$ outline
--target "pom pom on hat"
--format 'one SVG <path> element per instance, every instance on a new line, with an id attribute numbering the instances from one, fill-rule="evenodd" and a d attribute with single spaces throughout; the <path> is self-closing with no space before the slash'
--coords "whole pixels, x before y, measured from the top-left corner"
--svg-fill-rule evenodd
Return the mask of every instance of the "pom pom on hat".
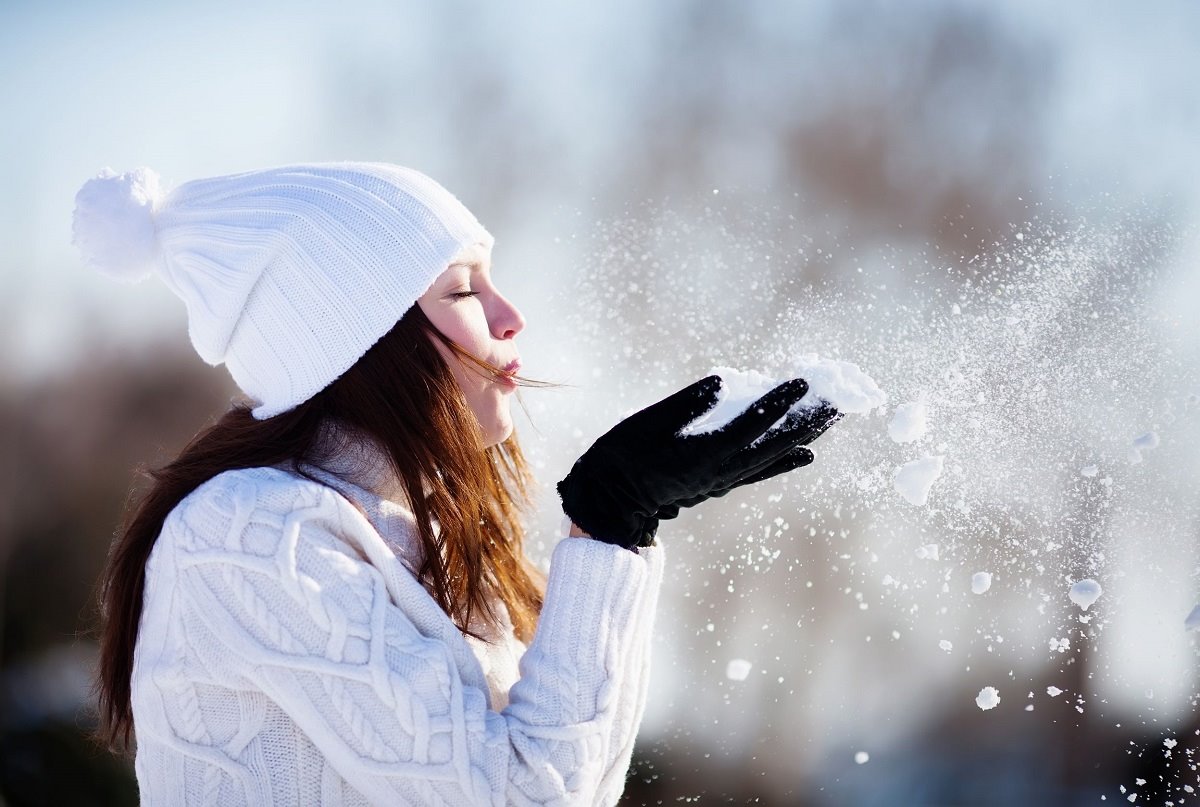
<path id="1" fill-rule="evenodd" d="M 134 283 L 153 272 L 187 305 L 189 337 L 199 356 L 210 365 L 225 364 L 235 383 L 256 403 L 252 416 L 261 420 L 294 408 L 339 378 L 396 324 L 464 248 L 478 243 L 490 248 L 495 240 L 462 203 L 434 180 L 413 169 L 385 163 L 343 162 L 287 165 L 183 182 L 162 194 L 157 173 L 143 167 L 121 175 L 107 169 L 83 185 L 76 197 L 73 238 L 88 265 L 114 279 Z"/>
<path id="2" fill-rule="evenodd" d="M 159 260 L 159 247 L 154 216 L 162 197 L 158 173 L 148 168 L 142 167 L 120 175 L 106 167 L 98 176 L 86 182 L 76 195 L 73 222 L 73 242 L 81 251 L 87 265 L 114 280 L 130 283 L 141 281 L 152 273 Z"/>

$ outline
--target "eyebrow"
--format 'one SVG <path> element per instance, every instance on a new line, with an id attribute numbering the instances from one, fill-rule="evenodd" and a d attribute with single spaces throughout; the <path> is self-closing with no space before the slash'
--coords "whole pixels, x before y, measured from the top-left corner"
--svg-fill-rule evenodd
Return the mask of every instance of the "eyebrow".
<path id="1" fill-rule="evenodd" d="M 461 267 L 475 271 L 482 271 L 485 267 L 484 262 L 478 259 L 471 259 L 467 260 L 458 260 L 450 264 L 450 267 Z"/>

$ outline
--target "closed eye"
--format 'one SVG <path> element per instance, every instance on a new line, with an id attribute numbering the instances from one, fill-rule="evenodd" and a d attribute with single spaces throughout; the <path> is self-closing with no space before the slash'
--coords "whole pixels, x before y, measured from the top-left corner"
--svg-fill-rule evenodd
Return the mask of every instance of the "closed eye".
<path id="1" fill-rule="evenodd" d="M 451 293 L 453 298 L 457 299 L 464 299 L 477 296 L 480 294 L 476 291 L 466 291 L 462 292 Z"/>

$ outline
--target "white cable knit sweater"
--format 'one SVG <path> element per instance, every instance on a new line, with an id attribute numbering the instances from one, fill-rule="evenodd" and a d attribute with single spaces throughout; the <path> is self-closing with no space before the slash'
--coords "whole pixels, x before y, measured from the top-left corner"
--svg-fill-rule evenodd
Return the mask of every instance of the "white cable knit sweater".
<path id="1" fill-rule="evenodd" d="M 144 805 L 614 804 L 620 796 L 646 699 L 651 626 L 662 575 L 661 547 L 632 552 L 589 539 L 564 538 L 553 552 L 542 616 L 528 651 L 516 640 L 504 611 L 499 624 L 486 627 L 493 643 L 468 642 L 415 578 L 411 569 L 417 559 L 412 516 L 378 470 L 382 466 L 366 444 L 351 466 L 308 468 L 324 485 L 275 467 L 224 472 L 198 488 L 173 510 L 150 557 L 132 681 L 133 710 L 137 742 L 136 771 Z"/>

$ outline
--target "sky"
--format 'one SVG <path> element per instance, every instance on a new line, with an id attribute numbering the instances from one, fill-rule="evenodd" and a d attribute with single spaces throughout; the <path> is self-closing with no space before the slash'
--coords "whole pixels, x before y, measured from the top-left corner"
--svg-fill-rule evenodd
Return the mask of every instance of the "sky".
<path id="1" fill-rule="evenodd" d="M 182 312 L 159 287 L 115 288 L 82 273 L 69 239 L 70 202 L 76 187 L 103 167 L 153 166 L 169 182 L 297 160 L 379 158 L 419 165 L 471 201 L 473 178 L 496 167 L 483 145 L 492 133 L 473 129 L 469 99 L 451 102 L 460 74 L 479 82 L 470 65 L 485 63 L 492 72 L 481 92 L 499 95 L 513 111 L 502 143 L 530 142 L 556 155 L 554 177 L 530 172 L 505 179 L 529 187 L 504 199 L 520 201 L 520 218 L 503 218 L 502 244 L 558 227 L 562 210 L 587 210 L 596 189 L 620 194 L 606 185 L 610 167 L 638 153 L 643 99 L 679 90 L 656 84 L 654 54 L 687 48 L 666 22 L 686 4 L 666 3 L 654 10 L 633 2 L 567 8 L 547 2 L 525 4 L 518 10 L 456 2 L 440 7 L 358 0 L 335 7 L 316 3 L 72 3 L 68 14 L 59 6 L 9 1 L 0 12 L 0 100 L 7 122 L 0 130 L 0 147 L 11 156 L 0 204 L 6 250 L 0 261 L 0 283 L 7 306 L 4 364 L 23 375 L 51 372 L 75 356 L 82 330 L 94 321 L 117 339 L 145 339 L 147 334 L 180 326 Z M 1200 111 L 1192 77 L 1200 73 L 1200 10 L 1184 2 L 1133 6 L 1007 3 L 995 15 L 1053 66 L 1047 113 L 1030 122 L 1048 184 L 1069 197 L 1163 205 L 1194 212 Z M 855 60 L 853 36 L 831 43 L 820 36 L 838 12 L 828 4 L 748 3 L 741 36 L 762 37 L 764 48 L 841 49 L 845 60 Z M 712 183 L 769 180 L 748 149 L 729 149 L 710 159 Z M 794 78 L 820 91 L 821 76 L 800 62 Z M 737 91 L 751 99 L 773 85 L 744 82 Z M 906 24 L 920 27 L 923 10 L 942 4 L 916 3 Z M 465 138 L 480 149 L 459 160 L 452 146 Z M 742 120 L 738 131 L 753 138 L 754 121 Z M 483 208 L 481 219 L 495 220 L 499 211 Z M 769 110 L 769 97 L 749 108 Z"/>

